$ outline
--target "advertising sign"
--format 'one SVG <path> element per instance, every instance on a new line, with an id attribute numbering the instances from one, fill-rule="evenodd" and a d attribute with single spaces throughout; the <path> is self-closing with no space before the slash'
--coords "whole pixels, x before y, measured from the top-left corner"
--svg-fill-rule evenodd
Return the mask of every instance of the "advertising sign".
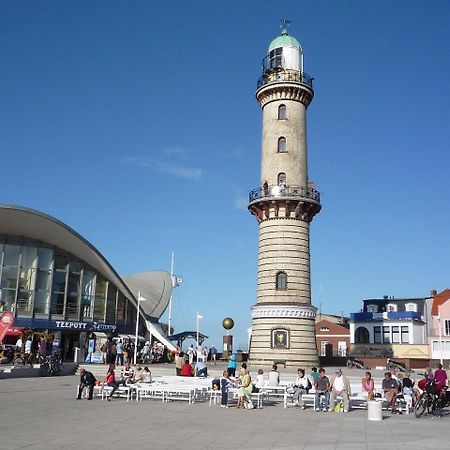
<path id="1" fill-rule="evenodd" d="M 14 317 L 12 313 L 10 312 L 6 312 L 1 315 L 0 320 L 0 343 L 1 343 L 9 328 L 13 325 L 14 321 Z"/>

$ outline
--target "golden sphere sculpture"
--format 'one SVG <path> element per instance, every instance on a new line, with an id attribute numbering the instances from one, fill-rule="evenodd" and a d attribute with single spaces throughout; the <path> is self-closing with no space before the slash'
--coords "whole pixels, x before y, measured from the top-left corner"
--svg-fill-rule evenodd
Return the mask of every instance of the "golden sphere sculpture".
<path id="1" fill-rule="evenodd" d="M 222 324 L 225 329 L 228 330 L 232 329 L 234 325 L 234 320 L 231 318 L 228 317 L 224 319 Z"/>

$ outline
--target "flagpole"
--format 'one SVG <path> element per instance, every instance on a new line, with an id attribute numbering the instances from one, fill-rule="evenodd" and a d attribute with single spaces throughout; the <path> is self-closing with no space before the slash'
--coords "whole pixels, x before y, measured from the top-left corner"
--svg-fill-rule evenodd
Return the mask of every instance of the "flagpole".
<path id="1" fill-rule="evenodd" d="M 197 321 L 196 324 L 196 334 L 197 346 L 198 348 L 199 342 L 199 312 L 197 312 L 196 321 Z"/>
<path id="2" fill-rule="evenodd" d="M 167 335 L 170 336 L 171 334 L 172 312 L 172 304 L 174 284 L 175 284 L 173 280 L 174 272 L 173 274 L 174 268 L 174 251 L 172 251 L 171 254 L 171 270 L 170 272 L 172 287 L 169 303 L 168 327 Z"/>

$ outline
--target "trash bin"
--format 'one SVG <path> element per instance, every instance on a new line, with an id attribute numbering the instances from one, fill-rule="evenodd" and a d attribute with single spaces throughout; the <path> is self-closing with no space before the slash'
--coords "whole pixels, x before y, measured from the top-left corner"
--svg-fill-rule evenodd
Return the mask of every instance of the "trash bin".
<path id="1" fill-rule="evenodd" d="M 367 406 L 368 414 L 368 420 L 377 421 L 381 421 L 383 417 L 382 416 L 382 401 L 369 401 L 367 402 L 368 408 Z"/>

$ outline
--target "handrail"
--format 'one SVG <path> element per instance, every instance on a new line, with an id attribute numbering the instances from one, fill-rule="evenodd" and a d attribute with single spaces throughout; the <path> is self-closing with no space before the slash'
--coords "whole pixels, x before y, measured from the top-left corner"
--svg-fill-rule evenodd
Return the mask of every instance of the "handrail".
<path id="1" fill-rule="evenodd" d="M 312 89 L 314 84 L 312 83 L 314 78 L 303 72 L 298 71 L 294 70 L 282 70 L 278 71 L 274 70 L 275 71 L 265 71 L 256 84 L 258 89 L 264 85 L 271 83 L 282 82 L 287 81 L 300 83 L 305 85 Z"/>
<path id="2" fill-rule="evenodd" d="M 313 188 L 300 186 L 282 186 L 275 185 L 271 186 L 264 186 L 256 188 L 249 192 L 249 204 L 261 199 L 274 198 L 297 198 L 313 200 L 320 203 L 320 192 Z"/>

